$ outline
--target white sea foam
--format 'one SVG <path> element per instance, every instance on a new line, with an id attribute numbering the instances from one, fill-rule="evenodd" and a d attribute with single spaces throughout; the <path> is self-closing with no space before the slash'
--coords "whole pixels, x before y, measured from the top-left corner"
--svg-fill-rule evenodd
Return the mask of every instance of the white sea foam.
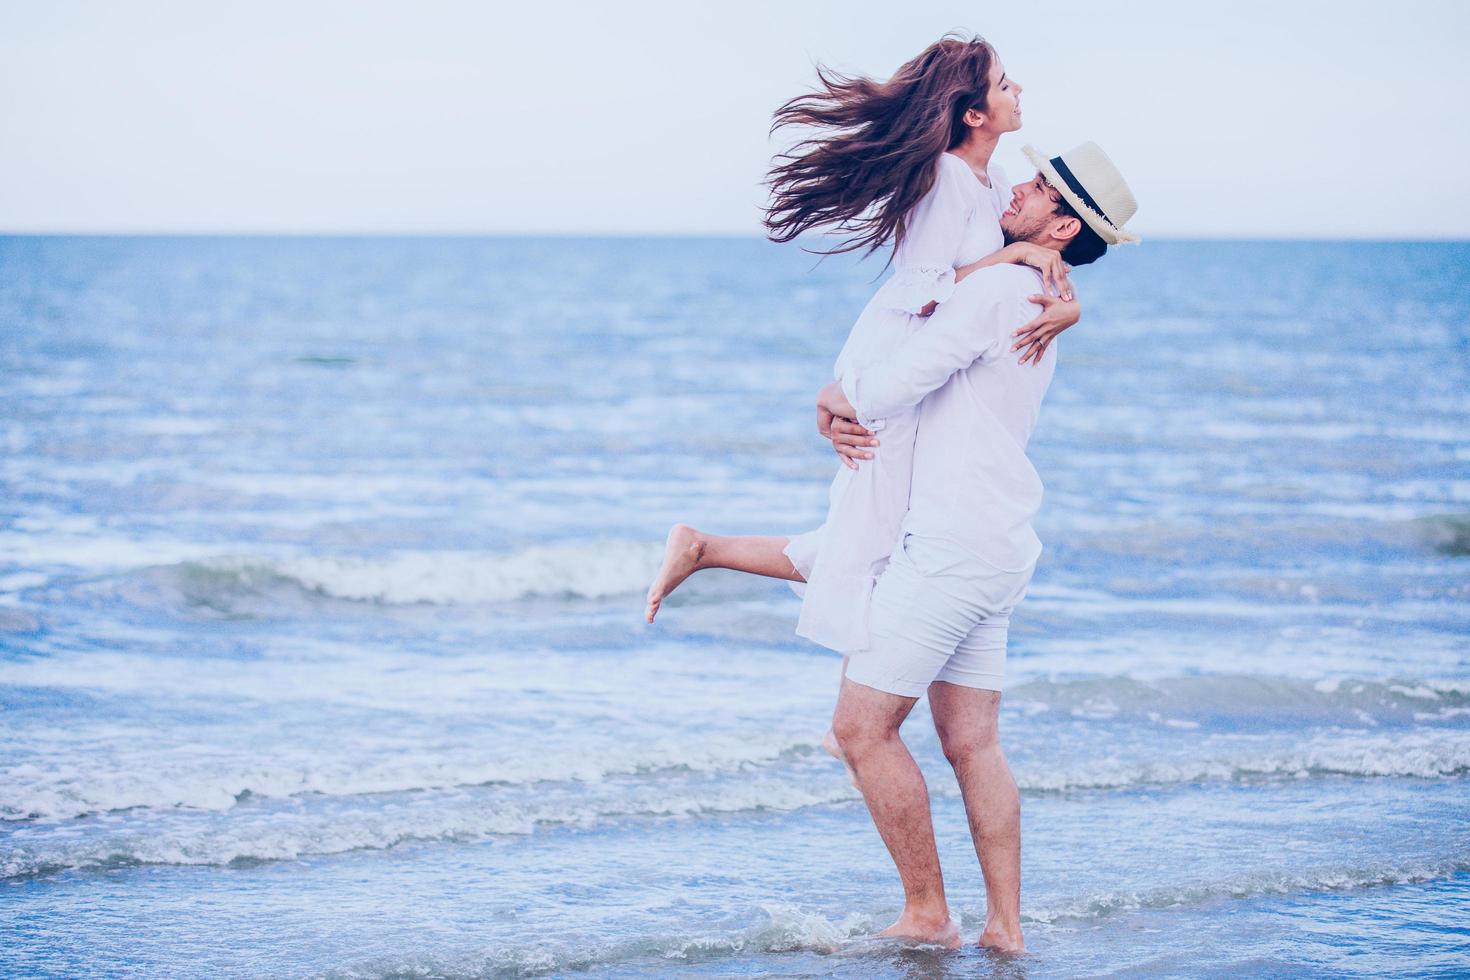
<path id="1" fill-rule="evenodd" d="M 1205 751 L 1190 759 L 1120 760 L 1114 757 L 1056 765 L 1035 766 L 1013 762 L 1016 783 L 1023 791 L 1056 792 L 1084 789 L 1115 789 L 1224 781 L 1254 781 L 1287 778 L 1330 777 L 1399 777 L 1432 779 L 1470 775 L 1470 732 L 1452 728 L 1374 733 L 1343 731 L 1322 732 L 1290 741 L 1278 749 L 1248 739 L 1233 750 L 1228 742 L 1205 746 Z"/>
<path id="2" fill-rule="evenodd" d="M 679 975 L 679 966 L 753 954 L 803 951 L 861 961 L 868 956 L 882 957 L 871 964 L 873 975 L 886 975 L 895 946 L 868 942 L 877 925 L 871 916 L 855 913 L 837 919 L 787 903 L 762 904 L 758 921 L 742 929 L 721 933 L 642 937 L 609 943 L 581 943 L 566 940 L 502 946 L 471 955 L 376 958 L 329 971 L 326 976 L 335 980 L 365 980 L 388 977 L 515 977 L 605 971 L 640 960 L 661 960 L 668 963 L 667 975 Z M 1101 892 L 1022 911 L 1023 924 L 1048 924 L 1090 920 L 1146 909 L 1174 909 L 1259 896 L 1345 890 L 1439 880 L 1470 869 L 1470 860 L 1448 859 L 1413 863 L 1311 868 L 1293 872 L 1268 871 L 1151 890 Z M 984 918 L 965 915 L 967 930 Z"/>
<path id="3" fill-rule="evenodd" d="M 1052 711 L 1088 718 L 1142 716 L 1162 724 L 1165 718 L 1188 722 L 1200 718 L 1250 719 L 1257 724 L 1274 720 L 1295 725 L 1304 723 L 1369 725 L 1409 721 L 1429 706 L 1465 706 L 1470 688 L 1419 680 L 1334 677 L 1314 681 L 1242 673 L 1144 679 L 1114 676 L 1054 680 L 1041 678 L 1016 682 L 1006 693 L 1012 705 L 1022 701 L 1031 716 Z"/>
<path id="4" fill-rule="evenodd" d="M 24 569 L 58 565 L 93 571 L 108 571 L 143 567 L 152 564 L 184 562 L 193 559 L 204 559 L 217 549 L 207 545 L 179 541 L 170 538 L 135 536 L 80 531 L 55 534 L 0 532 L 0 560 Z"/>
<path id="5" fill-rule="evenodd" d="M 391 604 L 425 603 L 439 605 L 504 602 L 532 597 L 602 598 L 637 593 L 646 588 L 663 555 L 660 542 L 596 541 L 531 547 L 507 553 L 422 551 L 396 553 L 378 557 L 344 556 L 216 556 L 183 563 L 171 570 L 191 594 L 206 588 L 227 599 L 232 593 L 285 583 L 319 595 L 351 601 Z"/>
<path id="6" fill-rule="evenodd" d="M 94 781 L 84 796 L 76 786 L 55 785 L 36 767 L 16 767 L 6 777 L 7 810 L 65 817 L 91 812 L 103 818 L 14 822 L 0 857 L 0 869 L 10 876 L 120 863 L 215 864 L 389 848 L 408 840 L 461 840 L 532 832 L 541 825 L 591 824 L 640 816 L 676 816 L 766 809 L 783 811 L 858 800 L 840 770 L 809 744 L 749 744 L 702 745 L 679 752 L 651 752 L 592 763 L 579 779 L 571 759 L 551 759 L 540 771 L 520 770 L 519 781 L 490 781 L 505 770 L 434 772 L 427 756 L 397 772 L 317 773 L 308 784 L 301 773 L 265 771 L 214 777 L 195 771 L 192 782 L 168 771 L 151 780 Z M 1459 778 L 1470 772 L 1470 736 L 1457 731 L 1430 731 L 1385 735 L 1348 732 L 1325 733 L 1282 748 L 1252 739 L 1236 739 L 1234 750 L 1175 760 L 1077 760 L 1065 765 L 1013 765 L 1018 787 L 1029 793 L 1348 777 Z M 938 781 L 932 788 L 938 797 L 955 796 L 953 784 Z M 123 805 L 144 807 L 118 814 Z"/>
<path id="7" fill-rule="evenodd" d="M 242 861 L 269 861 L 363 850 L 383 850 L 411 841 L 470 841 L 505 835 L 526 835 L 548 826 L 587 826 L 610 820 L 681 817 L 765 810 L 782 811 L 855 800 L 858 794 L 835 766 L 775 774 L 745 775 L 737 779 L 706 778 L 666 784 L 657 780 L 631 779 L 616 787 L 465 788 L 426 794 L 397 794 L 390 799 L 305 801 L 281 806 L 242 807 L 228 814 L 169 812 L 133 814 L 114 820 L 32 826 L 12 831 L 0 853 L 0 877 L 23 877 L 63 870 L 146 864 L 220 866 Z"/>
<path id="8" fill-rule="evenodd" d="M 816 750 L 826 661 L 747 651 L 740 665 L 776 684 L 762 706 L 763 723 L 753 729 L 737 718 L 710 728 L 748 675 L 711 676 L 696 663 L 669 668 L 676 651 L 653 648 L 641 657 L 623 657 L 617 674 L 588 678 L 577 654 L 537 653 L 533 684 L 545 683 L 562 692 L 567 725 L 545 731 L 537 716 L 500 712 L 493 740 L 445 730 L 446 719 L 481 718 L 485 704 L 522 701 L 529 683 L 523 658 L 423 658 L 349 649 L 336 656 L 282 651 L 278 659 L 206 663 L 97 653 L 64 661 L 34 659 L 5 665 L 0 681 L 24 687 L 104 691 L 131 696 L 163 690 L 256 704 L 296 722 L 267 732 L 245 717 L 202 741 L 149 725 L 94 720 L 82 725 L 31 727 L 11 739 L 11 758 L 0 767 L 0 818 L 54 820 L 135 808 L 230 810 L 241 798 L 348 797 L 472 785 L 589 782 L 637 772 L 726 772 L 799 763 Z M 1421 684 L 1347 682 L 1324 694 L 1307 683 L 1228 677 L 1183 679 L 1175 686 L 1111 679 L 1035 683 L 1018 687 L 1015 708 L 1027 718 L 1010 736 L 1012 763 L 1021 789 L 1042 792 L 1311 777 L 1454 778 L 1470 772 L 1470 732 L 1464 725 L 1464 694 L 1448 692 L 1432 701 L 1419 696 Z M 396 710 L 392 724 L 343 744 L 307 718 L 353 717 L 363 703 Z M 1120 726 L 1106 753 L 1078 748 L 1057 754 L 1054 738 L 1079 724 Z M 588 696 L 640 704 L 651 718 L 583 717 L 577 705 Z M 1353 719 L 1366 705 L 1397 722 L 1366 726 Z M 1110 709 L 1078 722 L 1070 707 L 1102 702 Z M 909 729 L 918 751 L 929 751 L 932 737 L 922 725 Z M 1251 723 L 1217 730 L 1217 719 L 1237 714 Z M 1275 712 L 1285 724 L 1281 729 L 1254 722 Z M 1315 715 L 1328 724 L 1302 728 Z"/>
<path id="9" fill-rule="evenodd" d="M 1149 890 L 1100 892 L 1069 902 L 1023 912 L 1022 920 L 1049 923 L 1074 919 L 1090 919 L 1143 909 L 1198 905 L 1221 899 L 1245 899 L 1263 895 L 1287 895 L 1299 892 L 1336 891 L 1437 880 L 1470 870 L 1470 858 L 1461 856 L 1404 863 L 1383 863 L 1360 866 L 1330 866 L 1290 870 L 1275 868 L 1253 871 L 1234 877 Z"/>
<path id="10" fill-rule="evenodd" d="M 762 903 L 753 924 L 735 931 L 642 937 L 604 944 L 556 941 L 530 945 L 509 945 L 470 955 L 377 959 L 329 971 L 325 976 L 331 980 L 367 980 L 388 977 L 516 977 L 556 975 L 577 972 L 605 970 L 634 961 L 651 960 L 664 962 L 663 975 L 680 976 L 681 966 L 748 954 L 808 951 L 823 954 L 838 953 L 854 945 L 853 940 L 870 934 L 876 927 L 870 916 L 858 912 L 834 919 L 789 903 Z"/>
<path id="11" fill-rule="evenodd" d="M 390 741 L 377 756 L 349 758 L 283 746 L 267 761 L 246 759 L 231 753 L 181 747 L 160 756 L 145 748 L 135 757 L 121 750 L 69 753 L 67 766 L 23 762 L 0 768 L 0 820 L 60 820 L 138 808 L 226 811 L 248 798 L 282 799 L 310 795 L 339 798 L 473 786 L 590 783 L 635 773 L 723 773 L 767 765 L 790 755 L 801 760 L 818 752 L 815 741 L 788 730 L 746 735 L 718 735 L 634 742 L 616 750 L 584 744 L 557 749 L 545 744 L 491 749 L 469 743 L 429 748 L 399 747 Z"/>

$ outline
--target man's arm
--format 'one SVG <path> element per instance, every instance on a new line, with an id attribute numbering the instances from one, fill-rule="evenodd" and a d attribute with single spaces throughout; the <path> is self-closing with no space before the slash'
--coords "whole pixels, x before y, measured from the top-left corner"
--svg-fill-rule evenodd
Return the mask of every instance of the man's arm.
<path id="1" fill-rule="evenodd" d="M 846 372 L 840 382 L 841 401 L 825 388 L 818 402 L 836 415 L 853 418 L 869 429 L 881 428 L 880 419 L 917 404 L 927 395 L 942 386 L 952 375 L 988 353 L 995 353 L 1004 347 L 1001 312 L 1014 307 L 1016 268 L 1011 265 L 977 271 L 890 357 L 881 362 Z"/>

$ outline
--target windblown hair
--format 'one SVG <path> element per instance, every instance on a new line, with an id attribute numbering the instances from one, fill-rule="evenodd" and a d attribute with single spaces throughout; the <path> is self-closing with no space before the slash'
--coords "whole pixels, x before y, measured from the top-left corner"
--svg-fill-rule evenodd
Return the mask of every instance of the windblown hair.
<path id="1" fill-rule="evenodd" d="M 986 110 L 994 50 L 983 38 L 947 34 L 883 82 L 842 75 L 818 64 L 818 90 L 789 100 L 775 112 L 771 133 L 787 125 L 810 126 L 819 131 L 777 156 L 766 181 L 772 190 L 764 221 L 771 241 L 786 242 L 809 230 L 827 226 L 847 237 L 837 245 L 812 251 L 830 255 L 864 249 L 867 255 L 891 241 L 896 248 L 904 240 L 906 215 L 933 185 L 940 153 L 963 144 L 969 132 L 962 119 L 967 109 Z"/>

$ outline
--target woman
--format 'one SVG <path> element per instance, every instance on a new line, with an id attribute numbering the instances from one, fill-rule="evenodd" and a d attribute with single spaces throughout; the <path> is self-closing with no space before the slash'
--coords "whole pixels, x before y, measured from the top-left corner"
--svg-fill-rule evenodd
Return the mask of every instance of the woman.
<path id="1" fill-rule="evenodd" d="M 952 293 L 955 283 L 979 268 L 1008 262 L 1034 265 L 1057 296 L 1033 297 L 1044 306 L 1042 314 L 1016 331 L 1022 360 L 1038 360 L 1051 338 L 1077 321 L 1080 313 L 1058 253 L 1023 243 L 1004 246 L 999 220 L 1009 201 L 1009 184 L 991 159 L 1001 135 L 1021 128 L 1020 85 L 1008 77 L 993 48 L 982 39 L 945 36 L 884 82 L 840 76 L 818 66 L 819 91 L 793 99 L 776 111 L 774 128 L 796 124 L 819 131 L 779 158 L 769 177 L 773 197 L 765 218 L 770 239 L 784 243 L 809 230 L 827 228 L 849 236 L 823 254 L 893 246 L 894 273 L 874 295 L 855 324 L 835 364 L 836 378 L 886 357 Z M 664 562 L 647 596 L 646 618 L 651 624 L 664 598 L 695 570 L 722 567 L 806 584 L 798 634 L 846 654 L 867 648 L 867 608 L 872 588 L 894 545 L 906 510 L 918 409 L 885 420 L 881 452 L 865 453 L 862 467 L 846 458 L 832 486 L 828 519 L 820 529 L 794 537 L 709 535 L 683 524 L 670 530 Z"/>

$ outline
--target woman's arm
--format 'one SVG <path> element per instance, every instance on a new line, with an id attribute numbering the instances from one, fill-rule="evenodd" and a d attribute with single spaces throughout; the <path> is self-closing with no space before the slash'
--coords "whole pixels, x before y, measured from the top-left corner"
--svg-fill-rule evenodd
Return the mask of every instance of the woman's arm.
<path id="1" fill-rule="evenodd" d="M 1004 264 L 1024 264 L 1036 269 L 1042 274 L 1044 289 L 1070 303 L 1075 298 L 1068 275 L 1070 268 L 1057 250 L 1025 242 L 1014 242 L 977 261 L 956 270 L 956 282 L 961 281 L 970 274 L 979 269 Z"/>
<path id="2" fill-rule="evenodd" d="M 945 152 L 936 163 L 935 182 L 905 217 L 905 236 L 894 255 L 895 272 L 879 291 L 883 305 L 892 310 L 912 314 L 926 314 L 952 294 L 956 281 L 955 261 L 966 231 L 973 202 L 965 190 L 966 183 L 974 180 L 966 164 Z"/>
<path id="3" fill-rule="evenodd" d="M 1029 358 L 1034 363 L 1039 363 L 1047 348 L 1056 336 L 1080 320 L 1080 306 L 1076 300 L 1066 302 L 1056 297 L 1042 294 L 1028 296 L 1029 301 L 1042 307 L 1042 313 L 1012 333 L 1013 337 L 1018 338 L 1011 348 L 1011 352 L 1026 347 L 1019 360 L 1023 365 Z"/>
<path id="4" fill-rule="evenodd" d="M 1039 270 L 1043 277 L 1044 293 L 1029 298 L 1042 307 L 1042 313 L 1012 333 L 1017 339 L 1011 351 L 1023 348 L 1019 363 L 1039 363 L 1047 348 L 1058 335 L 1080 320 L 1081 309 L 1067 275 L 1070 268 L 1056 250 L 1025 242 L 1014 242 L 984 258 L 956 270 L 956 283 L 979 269 L 1004 264 L 1023 264 Z M 932 313 L 936 305 L 932 304 L 925 313 Z M 1049 286 L 1055 295 L 1045 292 Z"/>
<path id="5" fill-rule="evenodd" d="M 1044 289 L 1067 303 L 1075 303 L 1075 297 L 1068 275 L 1070 268 L 1061 257 L 1059 252 L 1027 242 L 1014 242 L 975 262 L 956 268 L 953 280 L 956 284 L 979 269 L 1005 264 L 1021 264 L 1033 267 L 1042 274 Z M 922 315 L 930 315 L 937 307 L 937 302 L 930 302 L 920 311 Z"/>

